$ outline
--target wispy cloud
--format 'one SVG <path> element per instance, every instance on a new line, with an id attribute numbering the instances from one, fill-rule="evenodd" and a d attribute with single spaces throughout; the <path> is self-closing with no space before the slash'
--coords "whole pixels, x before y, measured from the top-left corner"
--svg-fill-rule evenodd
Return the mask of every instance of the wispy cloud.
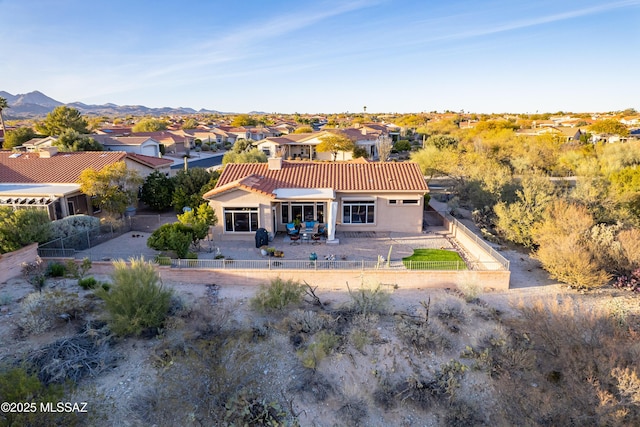
<path id="1" fill-rule="evenodd" d="M 511 31 L 562 21 L 568 20 L 584 16 L 592 15 L 616 9 L 636 6 L 640 5 L 640 0 L 626 0 L 580 9 L 574 10 L 556 14 L 523 20 L 518 20 L 489 28 L 479 29 L 473 31 L 463 32 L 437 37 L 431 40 L 458 39 L 462 39 L 471 38 Z"/>

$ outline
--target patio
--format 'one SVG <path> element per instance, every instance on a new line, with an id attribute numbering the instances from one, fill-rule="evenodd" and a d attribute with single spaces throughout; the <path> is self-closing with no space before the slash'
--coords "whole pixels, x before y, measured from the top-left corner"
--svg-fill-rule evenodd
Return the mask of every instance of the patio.
<path id="1" fill-rule="evenodd" d="M 329 245 L 323 240 L 316 242 L 311 239 L 301 239 L 297 242 L 292 242 L 287 234 L 279 233 L 267 245 L 285 253 L 283 260 L 309 260 L 310 253 L 315 253 L 319 261 L 334 255 L 335 260 L 364 261 L 378 261 L 378 256 L 387 257 L 392 246 L 391 260 L 400 260 L 404 257 L 411 255 L 416 248 L 455 249 L 447 236 L 447 230 L 443 227 L 429 227 L 424 234 L 382 233 L 371 232 L 361 233 L 353 232 L 335 233 L 340 243 L 336 245 Z M 93 261 L 123 259 L 143 256 L 148 259 L 153 259 L 159 252 L 145 246 L 150 233 L 143 232 L 129 232 L 89 249 L 76 253 L 75 258 L 89 257 Z M 240 239 L 236 236 L 214 236 L 213 240 L 201 242 L 201 250 L 197 253 L 200 260 L 213 259 L 218 255 L 235 260 L 263 260 L 271 257 L 262 255 L 260 249 L 255 247 L 255 240 L 251 237 Z"/>

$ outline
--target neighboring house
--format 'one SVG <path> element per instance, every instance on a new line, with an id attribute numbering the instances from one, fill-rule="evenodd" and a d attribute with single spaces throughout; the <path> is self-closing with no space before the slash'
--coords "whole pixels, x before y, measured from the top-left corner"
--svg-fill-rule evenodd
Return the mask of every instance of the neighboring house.
<path id="1" fill-rule="evenodd" d="M 303 221 L 315 221 L 328 224 L 329 241 L 334 240 L 334 231 L 376 231 L 418 233 L 422 231 L 422 226 L 424 195 L 429 191 L 423 175 L 417 163 L 407 162 L 372 163 L 366 162 L 288 162 L 278 158 L 270 158 L 267 163 L 237 164 L 227 164 L 215 188 L 204 195 L 221 220 L 214 231 L 218 235 L 253 237 L 258 228 L 265 228 L 271 233 L 286 231 L 286 224 L 292 222 L 297 217 Z"/>
<path id="2" fill-rule="evenodd" d="M 624 143 L 628 141 L 628 137 L 615 134 L 603 133 L 592 133 L 591 141 L 594 143 L 600 142 L 613 143 L 617 143 L 619 142 Z"/>
<path id="3" fill-rule="evenodd" d="M 211 144 L 223 144 L 228 141 L 229 135 L 225 132 L 221 130 L 216 128 L 210 129 L 194 129 L 182 130 L 185 134 L 189 135 L 195 139 L 198 139 L 204 143 Z"/>
<path id="4" fill-rule="evenodd" d="M 160 156 L 160 143 L 151 137 L 145 136 L 123 136 L 125 137 L 101 135 L 94 134 L 89 136 L 98 142 L 103 145 L 105 151 L 122 151 L 149 156 L 158 157 Z"/>
<path id="5" fill-rule="evenodd" d="M 132 127 L 107 127 L 94 130 L 96 134 L 106 135 L 111 136 L 129 136 L 132 131 Z"/>
<path id="6" fill-rule="evenodd" d="M 143 178 L 156 170 L 168 172 L 172 160 L 122 152 L 78 152 L 58 153 L 56 147 L 48 147 L 34 153 L 14 153 L 0 150 L 0 206 L 10 206 L 14 208 L 37 208 L 46 210 L 52 220 L 76 214 L 94 214 L 90 198 L 81 192 L 78 180 L 82 171 L 88 168 L 99 170 L 106 166 L 123 160 L 128 167 L 137 170 Z"/>
<path id="7" fill-rule="evenodd" d="M 42 148 L 50 147 L 54 145 L 58 138 L 57 136 L 49 136 L 42 138 L 34 138 L 30 140 L 23 143 L 22 146 L 16 147 L 16 149 L 25 151 L 30 152 L 35 152 Z"/>
<path id="8" fill-rule="evenodd" d="M 178 155 L 186 154 L 190 150 L 195 148 L 194 137 L 181 131 L 158 131 L 156 132 L 137 132 L 130 135 L 132 137 L 146 137 L 151 138 L 165 146 L 165 154 Z"/>
<path id="9" fill-rule="evenodd" d="M 258 142 L 256 146 L 268 156 L 279 156 L 289 159 L 304 159 L 324 161 L 333 161 L 333 154 L 329 152 L 318 152 L 317 147 L 322 141 L 322 136 L 330 134 L 329 130 L 311 133 L 291 134 L 267 138 Z M 340 129 L 339 132 L 351 139 L 357 145 L 366 149 L 370 159 L 377 159 L 377 142 L 379 137 L 384 134 L 381 130 L 368 130 L 365 128 L 348 128 L 346 129 Z M 335 160 L 344 161 L 353 160 L 352 152 L 344 152 L 340 151 Z"/>
<path id="10" fill-rule="evenodd" d="M 621 119 L 620 118 L 620 122 L 628 126 L 635 126 L 640 125 L 640 115 L 635 115 L 633 116 L 628 116 Z"/>
<path id="11" fill-rule="evenodd" d="M 239 139 L 244 139 L 254 141 L 259 141 L 269 137 L 273 137 L 283 134 L 278 130 L 260 126 L 256 127 L 248 127 L 242 126 L 238 127 L 224 126 L 219 126 L 218 129 L 222 130 L 230 136 L 234 138 L 234 142 Z"/>

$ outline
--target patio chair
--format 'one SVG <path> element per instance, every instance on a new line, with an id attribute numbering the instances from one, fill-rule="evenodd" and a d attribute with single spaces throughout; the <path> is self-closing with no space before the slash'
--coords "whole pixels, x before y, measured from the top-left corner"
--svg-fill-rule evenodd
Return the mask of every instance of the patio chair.
<path id="1" fill-rule="evenodd" d="M 296 225 L 292 222 L 286 224 L 287 234 L 291 236 L 297 235 L 299 234 L 299 230 L 294 226 Z"/>
<path id="2" fill-rule="evenodd" d="M 305 233 L 312 233 L 312 234 L 316 232 L 315 228 L 318 223 L 314 221 L 306 221 L 305 224 Z"/>

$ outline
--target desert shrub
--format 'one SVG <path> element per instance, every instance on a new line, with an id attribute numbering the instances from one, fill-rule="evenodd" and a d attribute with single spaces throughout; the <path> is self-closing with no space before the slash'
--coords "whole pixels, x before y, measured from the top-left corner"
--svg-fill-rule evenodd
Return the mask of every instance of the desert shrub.
<path id="1" fill-rule="evenodd" d="M 469 302 L 476 300 L 481 293 L 481 286 L 468 280 L 465 280 L 457 285 L 458 290 L 464 295 L 466 301 Z"/>
<path id="2" fill-rule="evenodd" d="M 9 305 L 13 302 L 13 298 L 10 294 L 2 292 L 4 293 L 0 294 L 0 306 L 4 306 Z"/>
<path id="3" fill-rule="evenodd" d="M 131 258 L 129 267 L 123 260 L 114 262 L 114 271 L 111 276 L 113 286 L 108 292 L 101 288 L 95 292 L 104 300 L 108 315 L 107 319 L 111 329 L 115 334 L 123 336 L 130 335 L 140 335 L 143 331 L 160 327 L 165 319 L 169 309 L 172 293 L 171 289 L 165 289 L 161 283 L 159 276 L 152 264 L 147 262 L 143 259 L 137 259 Z"/>
<path id="4" fill-rule="evenodd" d="M 429 409 L 434 402 L 438 401 L 447 402 L 456 397 L 457 390 L 460 388 L 461 381 L 468 367 L 456 360 L 452 360 L 442 365 L 434 373 L 432 378 L 419 378 L 415 376 L 410 376 L 395 386 L 396 395 L 402 402 L 409 401 L 418 407 L 424 410 Z"/>
<path id="5" fill-rule="evenodd" d="M 619 243 L 626 258 L 626 267 L 627 271 L 630 271 L 640 267 L 640 229 L 636 228 L 624 230 L 619 233 L 617 237 Z"/>
<path id="6" fill-rule="evenodd" d="M 351 300 L 346 309 L 353 314 L 358 315 L 362 315 L 365 317 L 372 314 L 385 314 L 389 311 L 390 293 L 383 289 L 381 284 L 378 284 L 372 287 L 362 286 L 360 288 L 353 290 L 347 284 L 349 293 Z"/>
<path id="7" fill-rule="evenodd" d="M 94 289 L 98 284 L 98 282 L 94 277 L 90 276 L 78 280 L 78 285 L 84 289 L 86 290 L 90 289 Z"/>
<path id="8" fill-rule="evenodd" d="M 449 297 L 436 303 L 435 303 L 432 309 L 432 314 L 452 332 L 456 333 L 460 331 L 460 325 L 467 323 L 467 316 L 466 307 L 463 301 L 457 298 Z"/>
<path id="9" fill-rule="evenodd" d="M 302 370 L 295 375 L 296 381 L 291 384 L 290 391 L 295 394 L 302 395 L 305 397 L 309 397 L 312 401 L 319 402 L 324 402 L 330 395 L 334 393 L 334 388 L 332 385 L 322 373 L 316 370 L 301 368 Z"/>
<path id="10" fill-rule="evenodd" d="M 254 298 L 251 299 L 251 306 L 255 309 L 261 311 L 279 311 L 291 304 L 297 304 L 301 302 L 304 292 L 304 288 L 302 284 L 291 279 L 285 281 L 279 278 L 273 279 L 268 285 L 261 285 Z"/>
<path id="11" fill-rule="evenodd" d="M 82 279 L 92 267 L 92 262 L 90 258 L 86 257 L 85 256 L 79 265 L 75 260 L 66 260 L 65 267 L 66 275 L 73 278 L 78 279 Z"/>
<path id="12" fill-rule="evenodd" d="M 51 290 L 47 291 L 28 294 L 21 303 L 21 307 L 23 315 L 17 322 L 19 335 L 26 336 L 33 334 L 39 334 L 47 331 L 54 327 L 57 322 L 79 318 L 82 314 L 88 310 L 89 306 L 88 302 L 79 298 L 77 294 L 73 294 L 59 290 Z"/>
<path id="13" fill-rule="evenodd" d="M 598 262 L 597 258 L 590 249 L 588 237 L 594 221 L 590 214 L 585 208 L 558 200 L 547 211 L 544 218 L 533 231 L 534 240 L 539 246 L 534 256 L 550 274 L 550 276 L 576 288 L 589 289 L 600 287 L 607 283 L 610 277 Z"/>
<path id="14" fill-rule="evenodd" d="M 324 329 L 331 329 L 336 325 L 336 320 L 330 315 L 326 313 L 320 313 L 310 310 L 302 310 L 298 309 L 290 312 L 288 316 L 283 320 L 283 324 L 291 333 L 302 333 L 313 334 Z"/>
<path id="15" fill-rule="evenodd" d="M 22 264 L 21 273 L 24 279 L 34 286 L 37 291 L 41 292 L 45 285 L 46 276 L 45 271 L 45 265 L 40 257 L 36 257 L 36 260 L 31 262 L 26 262 Z"/>
<path id="16" fill-rule="evenodd" d="M 359 329 L 355 329 L 350 332 L 349 336 L 349 340 L 352 344 L 358 351 L 363 352 L 364 347 L 370 343 L 369 335 L 366 330 Z"/>
<path id="17" fill-rule="evenodd" d="M 458 427 L 479 426 L 488 425 L 482 415 L 483 411 L 476 405 L 465 399 L 453 399 L 447 406 L 445 410 L 444 425 L 448 427 Z"/>
<path id="18" fill-rule="evenodd" d="M 405 343 L 413 348 L 417 351 L 422 351 L 427 350 L 439 352 L 451 349 L 453 341 L 449 332 L 438 322 L 420 323 L 405 319 L 397 323 L 397 331 L 398 335 Z"/>
<path id="19" fill-rule="evenodd" d="M 154 262 L 161 266 L 170 266 L 171 264 L 171 259 L 170 257 L 157 255 L 154 259 Z"/>
<path id="20" fill-rule="evenodd" d="M 365 401 L 360 399 L 350 399 L 341 406 L 337 413 L 341 422 L 345 423 L 345 425 L 354 426 L 359 426 L 364 425 L 365 420 L 367 416 L 367 405 Z"/>
<path id="21" fill-rule="evenodd" d="M 51 222 L 52 235 L 53 233 L 52 239 L 65 238 L 92 230 L 100 225 L 100 220 L 99 218 L 87 215 L 73 215 L 60 219 Z"/>
<path id="22" fill-rule="evenodd" d="M 640 408 L 636 405 L 629 405 L 629 393 L 633 393 L 634 381 L 632 375 L 623 380 L 616 376 L 623 372 L 637 371 L 637 336 L 624 322 L 612 315 L 610 307 L 581 303 L 579 299 L 554 297 L 543 300 L 528 301 L 519 307 L 521 317 L 508 319 L 508 328 L 518 331 L 516 344 L 527 345 L 528 362 L 522 365 L 518 362 L 504 367 L 504 374 L 497 376 L 495 385 L 505 397 L 500 403 L 509 424 L 520 424 L 524 419 L 536 425 L 638 425 L 640 421 Z M 514 347 L 510 342 L 504 349 Z"/>
<path id="23" fill-rule="evenodd" d="M 206 339 L 186 340 L 176 343 L 165 337 L 160 357 L 163 361 L 155 384 L 140 395 L 131 400 L 131 422 L 135 425 L 261 425 L 249 422 L 241 417 L 243 413 L 263 414 L 275 408 L 283 408 L 282 402 L 276 402 L 277 392 L 270 392 L 271 375 L 265 375 L 265 366 L 272 362 L 261 343 L 249 345 L 245 331 L 223 328 L 216 334 L 208 335 Z M 280 417 L 279 425 L 295 425 L 295 417 L 289 413 Z M 276 411 L 280 414 L 286 411 Z M 226 416 L 229 422 L 224 422 Z"/>
<path id="24" fill-rule="evenodd" d="M 65 273 L 66 270 L 64 265 L 60 263 L 56 262 L 50 262 L 47 267 L 46 274 L 47 276 L 52 277 L 62 277 L 66 274 Z"/>
<path id="25" fill-rule="evenodd" d="M 0 425 L 5 426 L 57 426 L 61 425 L 68 426 L 85 425 L 81 420 L 83 415 L 68 413 L 56 413 L 40 411 L 40 403 L 64 401 L 65 389 L 60 385 L 46 385 L 41 382 L 36 374 L 31 372 L 28 366 L 5 366 L 0 368 L 0 402 L 12 402 L 36 406 L 37 410 L 30 412 L 14 412 L 4 411 L 0 412 Z"/>
<path id="26" fill-rule="evenodd" d="M 282 409 L 277 401 L 269 401 L 264 398 L 259 398 L 244 392 L 232 397 L 225 403 L 225 409 L 224 420 L 226 425 L 236 425 L 240 426 L 248 425 L 281 426 L 287 417 L 287 413 Z"/>
<path id="27" fill-rule="evenodd" d="M 297 354 L 305 368 L 316 369 L 321 361 L 332 353 L 335 348 L 337 348 L 340 343 L 340 337 L 334 334 L 323 331 L 321 331 L 314 336 L 314 341 L 306 346 L 305 348 L 298 350 Z"/>

